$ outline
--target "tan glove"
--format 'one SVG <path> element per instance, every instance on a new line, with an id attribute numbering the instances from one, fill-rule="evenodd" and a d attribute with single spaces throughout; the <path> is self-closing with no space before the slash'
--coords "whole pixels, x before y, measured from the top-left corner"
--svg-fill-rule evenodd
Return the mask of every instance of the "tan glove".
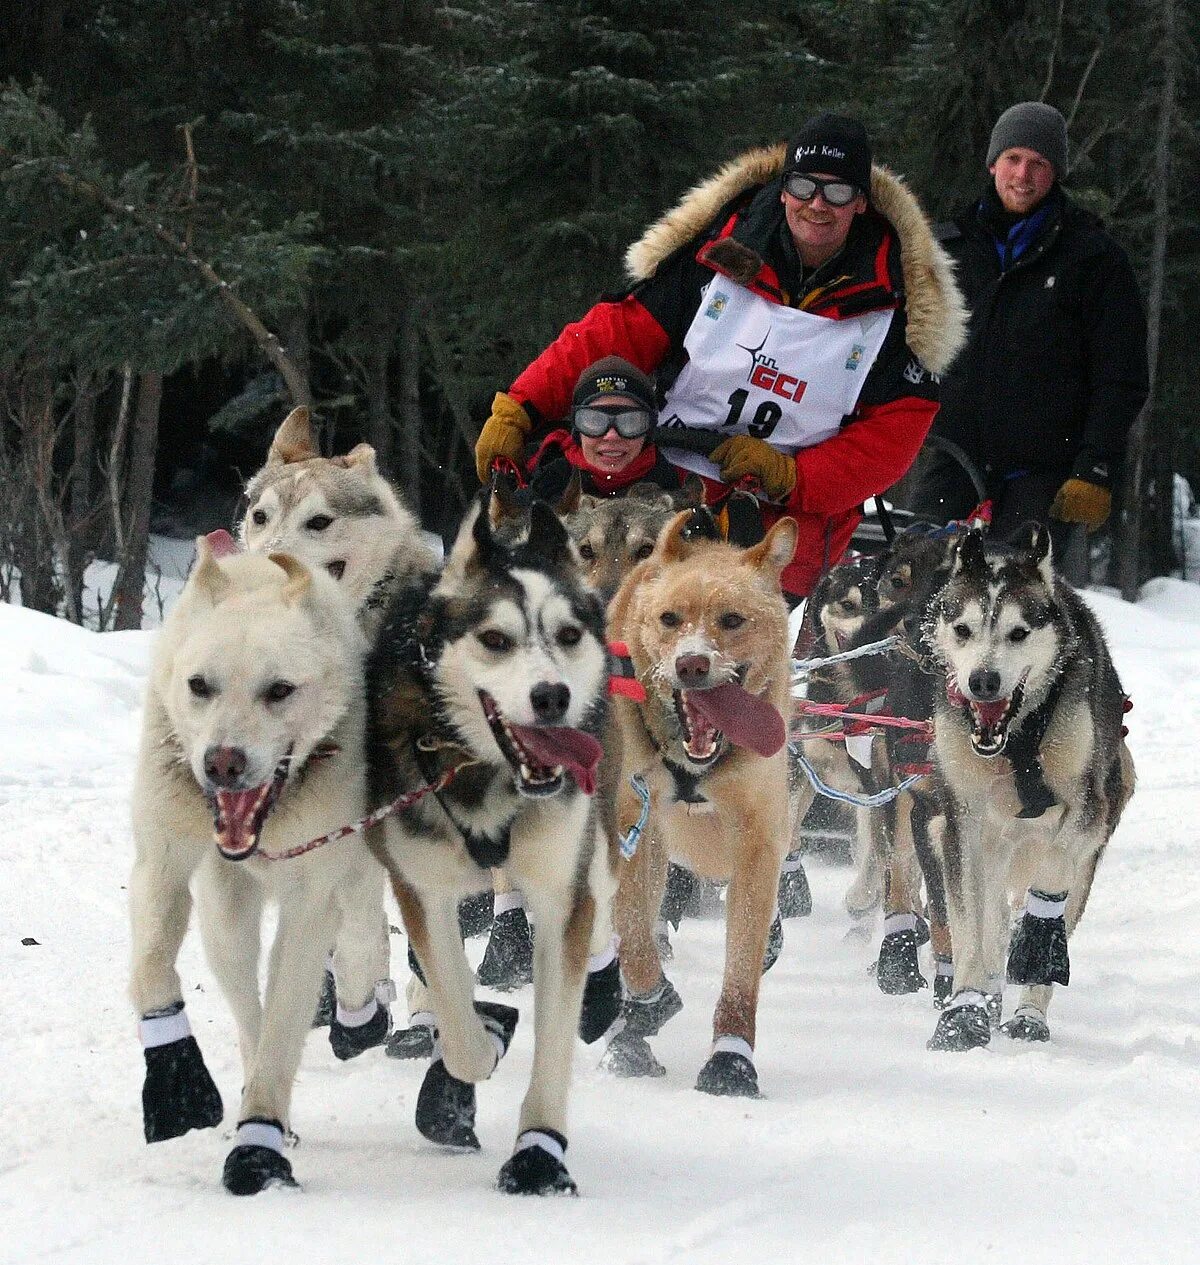
<path id="1" fill-rule="evenodd" d="M 1090 533 L 1096 531 L 1109 518 L 1112 498 L 1109 490 L 1101 486 L 1079 478 L 1070 478 L 1060 487 L 1050 508 L 1050 515 L 1067 522 L 1084 524 Z"/>
<path id="2" fill-rule="evenodd" d="M 494 398 L 491 415 L 483 427 L 475 447 L 476 468 L 480 483 L 486 484 L 490 482 L 492 461 L 498 457 L 504 457 L 513 461 L 519 468 L 523 468 L 523 454 L 525 440 L 531 428 L 531 420 L 522 405 L 505 392 L 497 392 Z"/>
<path id="3" fill-rule="evenodd" d="M 772 448 L 766 441 L 739 434 L 726 440 L 713 450 L 710 458 L 719 465 L 722 481 L 735 484 L 747 476 L 755 478 L 766 495 L 773 500 L 780 500 L 789 495 L 795 486 L 797 477 L 794 458 Z"/>

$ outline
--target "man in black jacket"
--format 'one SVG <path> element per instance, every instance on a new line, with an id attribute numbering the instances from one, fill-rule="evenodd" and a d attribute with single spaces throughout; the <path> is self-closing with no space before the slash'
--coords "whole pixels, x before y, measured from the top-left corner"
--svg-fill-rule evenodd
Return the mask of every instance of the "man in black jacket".
<path id="1" fill-rule="evenodd" d="M 1060 557 L 1067 538 L 1063 524 L 1078 523 L 1096 531 L 1110 514 L 1112 488 L 1131 427 L 1148 393 L 1145 319 L 1136 282 L 1126 254 L 1095 217 L 1072 202 L 1059 185 L 1067 169 L 1067 127 L 1059 111 L 1041 102 L 1024 102 L 1005 110 L 993 128 L 986 161 L 993 180 L 981 198 L 938 234 L 958 267 L 958 280 L 971 310 L 969 342 L 942 381 L 942 406 L 933 430 L 963 448 L 980 469 L 993 503 L 993 532 L 1002 538 L 1026 520 L 1048 522 Z M 967 516 L 978 498 L 965 472 L 953 458 L 939 452 L 917 491 L 915 508 L 922 517 L 943 521 Z"/>

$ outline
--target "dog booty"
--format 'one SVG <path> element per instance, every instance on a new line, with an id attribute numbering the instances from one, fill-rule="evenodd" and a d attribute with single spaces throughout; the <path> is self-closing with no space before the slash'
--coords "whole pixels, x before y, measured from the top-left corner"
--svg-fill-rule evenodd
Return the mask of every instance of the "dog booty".
<path id="1" fill-rule="evenodd" d="M 929 985 L 919 968 L 917 918 L 915 914 L 889 914 L 885 920 L 885 934 L 881 943 L 876 970 L 876 980 L 881 991 L 889 995 L 901 995 L 916 992 Z"/>
<path id="2" fill-rule="evenodd" d="M 484 934 L 493 924 L 493 892 L 484 891 L 460 900 L 458 911 L 460 932 L 464 940 Z"/>
<path id="3" fill-rule="evenodd" d="M 252 1117 L 239 1123 L 236 1138 L 236 1144 L 226 1158 L 223 1173 L 223 1184 L 230 1193 L 241 1196 L 257 1194 L 271 1186 L 297 1186 L 290 1163 L 282 1154 L 283 1132 L 281 1124 L 275 1120 Z"/>
<path id="4" fill-rule="evenodd" d="M 332 972 L 326 967 L 323 978 L 322 989 L 312 1023 L 313 1028 L 329 1027 L 334 1018 L 336 1007 L 336 982 Z"/>
<path id="5" fill-rule="evenodd" d="M 579 1035 L 586 1044 L 592 1044 L 608 1031 L 621 1013 L 622 1005 L 622 991 L 616 939 L 615 935 L 607 949 L 589 960 L 579 1022 Z"/>
<path id="6" fill-rule="evenodd" d="M 415 1125 L 422 1136 L 439 1145 L 470 1150 L 480 1150 L 480 1144 L 474 1129 L 476 1100 L 475 1085 L 457 1079 L 448 1072 L 442 1059 L 438 1057 L 430 1063 L 418 1094 L 415 1115 Z"/>
<path id="7" fill-rule="evenodd" d="M 139 1023 L 146 1069 L 142 1093 L 144 1134 L 147 1144 L 182 1136 L 190 1130 L 215 1127 L 223 1119 L 223 1104 L 218 1090 L 206 1066 L 181 1002 L 163 1012 L 145 1016 Z"/>
<path id="8" fill-rule="evenodd" d="M 780 915 L 784 918 L 797 918 L 810 916 L 812 911 L 812 900 L 810 886 L 799 853 L 792 853 L 785 859 L 778 886 L 778 903 Z"/>
<path id="9" fill-rule="evenodd" d="M 1066 892 L 1052 895 L 1030 888 L 1025 909 L 1015 929 L 1010 945 L 1007 968 L 1007 977 L 1010 983 L 1029 985 L 1069 984 L 1070 972 L 1065 916 Z"/>
<path id="10" fill-rule="evenodd" d="M 493 923 L 490 937 L 477 973 L 478 983 L 502 991 L 511 991 L 530 983 L 533 978 L 533 937 L 524 908 L 513 908 L 497 915 Z"/>
<path id="11" fill-rule="evenodd" d="M 762 974 L 767 973 L 777 961 L 782 951 L 784 941 L 782 924 L 780 912 L 777 910 L 769 929 L 767 943 L 765 947 L 762 969 Z"/>
<path id="12" fill-rule="evenodd" d="M 991 1026 L 985 994 L 972 990 L 963 990 L 954 997 L 940 1015 L 933 1035 L 927 1043 L 927 1048 L 936 1051 L 961 1052 L 985 1046 L 990 1042 Z"/>
<path id="13" fill-rule="evenodd" d="M 514 1153 L 501 1169 L 496 1184 L 502 1193 L 525 1195 L 578 1195 L 578 1190 L 565 1165 L 566 1138 L 555 1131 L 547 1129 L 532 1129 L 523 1131 L 517 1141 Z"/>
<path id="14" fill-rule="evenodd" d="M 366 1005 L 357 1011 L 349 1011 L 337 1004 L 335 1014 L 329 1029 L 329 1040 L 333 1053 L 339 1060 L 346 1061 L 386 1041 L 391 1029 L 391 1020 L 389 1007 L 382 1005 L 372 996 Z"/>
<path id="15" fill-rule="evenodd" d="M 625 1031 L 632 1035 L 649 1037 L 657 1034 L 663 1026 L 683 1008 L 682 999 L 671 983 L 664 977 L 659 986 L 648 994 L 627 996 L 623 1006 L 623 1014 L 626 1022 Z"/>
<path id="16" fill-rule="evenodd" d="M 717 1038 L 710 1058 L 701 1069 L 694 1088 L 710 1095 L 755 1098 L 760 1096 L 756 1071 L 752 1059 L 752 1049 L 743 1038 L 725 1036 Z"/>

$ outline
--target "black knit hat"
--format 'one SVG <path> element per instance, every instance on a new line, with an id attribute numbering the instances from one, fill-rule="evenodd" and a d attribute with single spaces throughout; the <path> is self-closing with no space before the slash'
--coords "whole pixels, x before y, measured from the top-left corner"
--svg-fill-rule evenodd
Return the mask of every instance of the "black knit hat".
<path id="1" fill-rule="evenodd" d="M 807 120 L 789 143 L 783 173 L 784 177 L 797 173 L 824 173 L 844 179 L 865 193 L 869 193 L 872 161 L 871 147 L 865 128 L 856 119 L 824 113 Z"/>
<path id="2" fill-rule="evenodd" d="M 654 387 L 649 377 L 623 358 L 616 356 L 608 356 L 590 365 L 579 378 L 575 387 L 572 400 L 572 408 L 586 405 L 605 395 L 621 395 L 626 396 L 645 406 L 654 418 L 657 413 Z"/>

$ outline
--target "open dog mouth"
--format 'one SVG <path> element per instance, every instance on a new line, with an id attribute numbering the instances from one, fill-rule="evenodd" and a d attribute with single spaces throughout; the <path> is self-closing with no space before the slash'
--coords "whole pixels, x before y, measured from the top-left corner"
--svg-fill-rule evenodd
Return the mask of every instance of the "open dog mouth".
<path id="1" fill-rule="evenodd" d="M 682 733 L 685 752 L 692 763 L 707 765 L 713 763 L 723 751 L 725 741 L 763 756 L 772 756 L 785 744 L 786 730 L 782 716 L 770 702 L 747 691 L 738 679 L 704 689 L 674 691 L 674 702 Z"/>
<path id="2" fill-rule="evenodd" d="M 568 775 L 586 795 L 594 794 L 596 787 L 596 770 L 603 752 L 600 743 L 591 734 L 566 726 L 527 726 L 509 722 L 492 696 L 480 688 L 478 693 L 485 717 L 500 749 L 514 774 L 517 791 L 527 796 L 537 798 L 553 795 L 561 790 Z"/>
<path id="3" fill-rule="evenodd" d="M 947 688 L 950 703 L 967 708 L 971 721 L 970 741 L 975 752 L 986 759 L 1000 755 L 1006 747 L 1010 722 L 1020 707 L 1023 697 L 1023 678 L 1007 698 L 981 701 L 969 698 L 955 685 Z"/>
<path id="4" fill-rule="evenodd" d="M 235 861 L 247 859 L 256 852 L 263 825 L 277 802 L 287 779 L 291 761 L 291 748 L 277 764 L 270 781 L 248 790 L 234 791 L 220 789 L 209 793 L 208 797 L 213 813 L 215 842 L 220 853 L 224 858 Z"/>

